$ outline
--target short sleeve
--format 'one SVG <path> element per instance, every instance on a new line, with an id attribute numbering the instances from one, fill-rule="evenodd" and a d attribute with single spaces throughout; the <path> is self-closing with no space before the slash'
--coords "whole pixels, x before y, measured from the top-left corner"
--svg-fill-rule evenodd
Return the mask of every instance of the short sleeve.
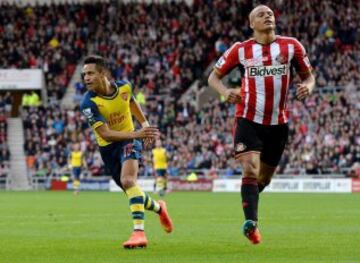
<path id="1" fill-rule="evenodd" d="M 214 69 L 219 73 L 222 75 L 225 75 L 238 65 L 240 64 L 239 57 L 239 48 L 240 44 L 241 43 L 237 42 L 222 55 L 215 65 Z"/>
<path id="2" fill-rule="evenodd" d="M 305 73 L 306 74 L 307 72 L 311 72 L 312 68 L 305 49 L 301 43 L 299 41 L 295 40 L 294 49 L 294 56 L 293 61 L 295 68 L 297 72 L 300 76 Z"/>
<path id="3" fill-rule="evenodd" d="M 101 115 L 96 104 L 88 97 L 90 96 L 85 96 L 85 97 L 80 106 L 81 113 L 84 115 L 88 122 L 90 126 L 94 129 L 98 128 L 106 122 L 105 118 Z"/>

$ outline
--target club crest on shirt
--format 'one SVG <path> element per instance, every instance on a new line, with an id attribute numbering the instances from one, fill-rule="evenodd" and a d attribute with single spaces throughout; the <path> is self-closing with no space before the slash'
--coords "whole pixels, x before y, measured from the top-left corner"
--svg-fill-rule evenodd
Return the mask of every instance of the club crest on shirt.
<path id="1" fill-rule="evenodd" d="M 280 63 L 281 64 L 286 64 L 288 59 L 284 56 L 280 54 L 276 57 L 276 61 Z"/>
<path id="2" fill-rule="evenodd" d="M 129 94 L 126 92 L 124 92 L 120 94 L 121 98 L 125 101 L 127 101 L 129 97 Z"/>
<path id="3" fill-rule="evenodd" d="M 247 146 L 245 144 L 241 143 L 237 143 L 235 147 L 235 151 L 238 152 L 242 152 L 246 150 Z"/>

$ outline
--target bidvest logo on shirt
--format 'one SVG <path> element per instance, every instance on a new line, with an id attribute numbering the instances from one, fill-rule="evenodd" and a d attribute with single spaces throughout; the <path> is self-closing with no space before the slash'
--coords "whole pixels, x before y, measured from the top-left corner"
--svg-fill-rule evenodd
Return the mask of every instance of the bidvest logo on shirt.
<path id="1" fill-rule="evenodd" d="M 288 69 L 287 65 L 283 64 L 284 65 L 279 65 L 263 66 L 249 67 L 248 70 L 248 76 L 251 77 L 259 77 L 276 76 L 287 75 Z"/>

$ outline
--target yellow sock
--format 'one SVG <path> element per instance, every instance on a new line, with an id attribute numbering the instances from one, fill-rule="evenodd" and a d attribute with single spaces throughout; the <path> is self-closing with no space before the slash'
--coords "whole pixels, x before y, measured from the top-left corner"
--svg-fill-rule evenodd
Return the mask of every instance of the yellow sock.
<path id="1" fill-rule="evenodd" d="M 151 211 L 153 211 L 157 213 L 160 211 L 160 206 L 158 202 L 154 200 L 146 193 L 145 194 L 145 209 Z"/>
<path id="2" fill-rule="evenodd" d="M 127 194 L 129 200 L 129 204 L 132 215 L 134 227 L 134 230 L 144 230 L 144 194 L 140 187 L 136 185 L 126 190 L 126 194 Z"/>
<path id="3" fill-rule="evenodd" d="M 74 180 L 73 183 L 73 189 L 75 190 L 79 190 L 80 188 L 80 181 L 78 180 Z"/>
<path id="4" fill-rule="evenodd" d="M 164 190 L 165 186 L 165 179 L 162 177 L 157 177 L 156 180 L 156 189 L 159 193 L 159 191 Z"/>

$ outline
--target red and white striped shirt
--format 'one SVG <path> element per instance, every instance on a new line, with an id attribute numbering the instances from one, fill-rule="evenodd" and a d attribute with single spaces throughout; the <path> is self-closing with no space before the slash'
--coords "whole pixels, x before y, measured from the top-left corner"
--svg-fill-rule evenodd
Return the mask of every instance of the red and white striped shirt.
<path id="1" fill-rule="evenodd" d="M 224 54 L 217 62 L 214 69 L 222 75 L 225 75 L 235 67 L 240 65 L 245 69 L 245 73 L 242 79 L 241 91 L 242 101 L 237 106 L 236 113 L 236 117 L 242 117 L 257 123 L 265 125 L 275 125 L 287 123 L 286 99 L 289 86 L 290 76 L 290 67 L 293 65 L 299 74 L 310 71 L 311 66 L 305 50 L 301 43 L 295 38 L 280 36 L 276 36 L 276 40 L 269 44 L 265 45 L 257 43 L 254 39 L 250 39 L 244 42 L 237 42 L 229 49 Z"/>

